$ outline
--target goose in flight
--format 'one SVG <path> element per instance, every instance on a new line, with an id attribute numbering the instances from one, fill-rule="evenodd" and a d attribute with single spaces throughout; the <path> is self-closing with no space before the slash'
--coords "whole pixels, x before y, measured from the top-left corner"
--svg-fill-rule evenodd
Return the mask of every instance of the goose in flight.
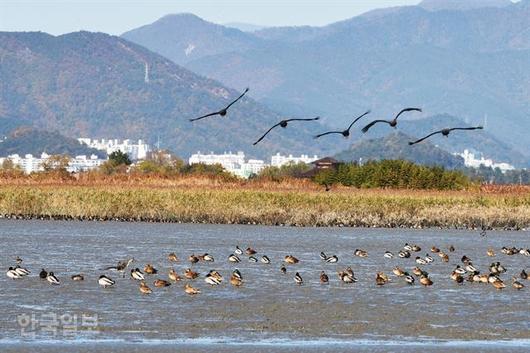
<path id="1" fill-rule="evenodd" d="M 253 146 L 257 144 L 265 138 L 269 132 L 270 132 L 275 128 L 279 126 L 283 128 L 287 127 L 289 122 L 294 121 L 315 121 L 320 119 L 320 117 L 316 117 L 314 118 L 305 118 L 307 119 L 301 118 L 296 118 L 283 120 L 278 123 L 274 125 L 265 132 L 257 141 L 253 143 Z"/>
<path id="2" fill-rule="evenodd" d="M 315 139 L 317 139 L 323 136 L 331 134 L 341 134 L 345 137 L 348 137 L 350 134 L 350 130 L 355 123 L 363 117 L 370 113 L 370 110 L 360 116 L 355 119 L 349 126 L 346 130 L 340 131 L 329 131 L 315 136 Z"/>
<path id="3" fill-rule="evenodd" d="M 229 104 L 224 108 L 216 112 L 210 113 L 197 118 L 191 119 L 190 120 L 191 122 L 203 119 L 207 117 L 216 116 L 214 115 L 219 115 L 222 117 L 226 116 L 227 112 L 229 108 L 243 97 L 249 90 L 249 88 L 246 88 L 244 92 L 237 98 Z"/>
<path id="4" fill-rule="evenodd" d="M 412 142 L 413 141 L 409 142 L 409 145 L 413 145 L 421 142 L 436 134 L 441 134 L 446 137 L 448 137 L 448 136 L 451 131 L 460 130 L 472 130 L 483 129 L 483 127 L 481 126 L 476 126 L 478 127 L 458 128 L 448 128 L 433 132 L 426 136 L 422 138 Z"/>
<path id="5" fill-rule="evenodd" d="M 386 123 L 390 125 L 392 127 L 396 127 L 397 123 L 397 120 L 401 114 L 406 113 L 404 112 L 415 111 L 421 112 L 423 111 L 419 108 L 405 108 L 399 112 L 393 120 L 375 120 L 370 123 L 363 128 L 361 132 L 365 133 L 373 126 L 378 123 Z"/>

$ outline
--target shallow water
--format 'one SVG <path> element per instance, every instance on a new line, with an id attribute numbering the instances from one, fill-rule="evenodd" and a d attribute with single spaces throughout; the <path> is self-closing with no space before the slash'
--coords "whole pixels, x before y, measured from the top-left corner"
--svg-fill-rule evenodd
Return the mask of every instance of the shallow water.
<path id="1" fill-rule="evenodd" d="M 484 271 L 492 261 L 501 261 L 509 271 L 501 276 L 508 285 L 512 276 L 530 268 L 530 257 L 504 255 L 499 252 L 502 246 L 530 247 L 530 232 L 489 232 L 485 238 L 471 231 L 320 228 L 291 228 L 252 226 L 162 224 L 101 222 L 19 221 L 0 220 L 1 267 L 5 269 L 14 265 L 14 257 L 18 255 L 24 259 L 23 265 L 33 271 L 30 277 L 14 281 L 0 275 L 0 351 L 36 351 L 55 352 L 74 345 L 79 352 L 87 342 L 98 346 L 89 350 L 134 352 L 141 349 L 164 352 L 180 347 L 183 351 L 198 352 L 208 350 L 237 352 L 249 350 L 284 352 L 306 351 L 330 352 L 354 349 L 369 352 L 394 351 L 438 351 L 455 348 L 461 351 L 520 351 L 530 346 L 529 287 L 519 291 L 509 287 L 499 292 L 489 285 L 467 283 L 458 286 L 448 276 L 464 254 L 471 258 L 475 266 Z M 188 267 L 187 255 L 211 253 L 216 262 L 192 265 L 203 275 L 210 269 L 218 269 L 227 279 L 232 268 L 239 268 L 245 280 L 243 287 L 234 288 L 228 283 L 212 288 L 200 278 L 192 282 L 203 293 L 192 298 L 183 292 L 183 282 L 159 290 L 151 285 L 155 278 L 166 278 L 171 266 L 181 273 Z M 414 259 L 383 259 L 385 249 L 396 253 L 406 242 L 420 245 L 423 250 L 417 255 L 426 256 L 433 244 L 446 251 L 451 243 L 456 249 L 448 263 L 442 263 L 437 255 L 433 264 L 423 266 L 435 283 L 432 287 L 410 286 L 390 272 L 396 264 L 410 271 L 415 265 Z M 162 274 L 147 278 L 154 292 L 151 296 L 140 295 L 137 282 L 114 273 L 107 273 L 118 283 L 112 288 L 102 289 L 96 284 L 102 269 L 128 257 L 134 257 L 137 268 L 151 262 Z M 231 264 L 226 260 L 236 245 L 245 248 L 249 245 L 270 257 L 272 264 L 249 263 L 244 255 L 240 264 Z M 352 267 L 359 282 L 351 285 L 339 283 L 335 272 L 348 266 Z M 62 282 L 60 286 L 52 286 L 37 277 L 41 266 L 54 272 Z M 288 274 L 282 275 L 278 269 L 286 254 L 293 254 L 301 260 L 299 264 L 288 266 Z M 374 279 L 376 271 L 385 271 L 393 280 L 383 287 L 376 287 Z M 338 264 L 324 264 L 319 257 L 320 251 L 339 256 Z M 330 286 L 319 285 L 320 270 L 325 270 L 331 278 Z M 168 252 L 176 252 L 182 262 L 173 266 L 166 260 Z M 296 286 L 292 278 L 297 270 L 304 279 L 304 286 Z M 368 258 L 353 257 L 356 247 L 369 251 Z M 72 282 L 70 275 L 82 272 L 87 279 L 83 282 Z M 487 247 L 493 247 L 498 255 L 494 258 L 486 257 Z M 34 318 L 34 324 L 22 327 L 18 321 Z"/>

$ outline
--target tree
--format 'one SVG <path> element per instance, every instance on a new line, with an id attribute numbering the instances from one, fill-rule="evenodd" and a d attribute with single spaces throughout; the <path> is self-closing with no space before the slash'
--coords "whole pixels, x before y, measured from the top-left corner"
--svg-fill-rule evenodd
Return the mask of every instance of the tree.
<path id="1" fill-rule="evenodd" d="M 52 155 L 43 161 L 42 166 L 45 172 L 58 171 L 66 172 L 68 166 L 70 161 L 70 157 L 66 155 Z"/>
<path id="2" fill-rule="evenodd" d="M 127 154 L 119 150 L 118 151 L 112 152 L 109 156 L 108 158 L 110 163 L 114 166 L 124 165 L 128 165 L 127 166 L 132 164 L 132 162 Z"/>

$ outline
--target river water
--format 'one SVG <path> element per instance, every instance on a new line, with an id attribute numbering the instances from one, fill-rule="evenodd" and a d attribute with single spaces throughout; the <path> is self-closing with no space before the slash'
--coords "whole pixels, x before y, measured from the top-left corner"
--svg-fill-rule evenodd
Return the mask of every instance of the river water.
<path id="1" fill-rule="evenodd" d="M 78 351 L 168 352 L 177 349 L 188 352 L 216 351 L 331 352 L 350 350 L 369 352 L 395 351 L 399 352 L 456 350 L 461 351 L 514 351 L 530 350 L 530 281 L 521 281 L 529 286 L 519 292 L 510 286 L 511 278 L 523 269 L 530 270 L 530 258 L 520 255 L 508 256 L 499 252 L 502 246 L 530 248 L 530 232 L 489 232 L 484 237 L 473 231 L 327 228 L 294 228 L 250 226 L 100 222 L 26 221 L 0 220 L 1 267 L 5 269 L 0 279 L 0 352 L 54 352 L 74 349 Z M 492 261 L 500 261 L 508 270 L 502 277 L 508 287 L 500 292 L 490 285 L 471 283 L 457 284 L 450 279 L 450 273 L 463 255 L 470 257 L 476 267 L 485 272 Z M 203 293 L 192 297 L 184 293 L 182 281 L 164 289 L 152 286 L 155 278 L 167 279 L 168 269 L 175 268 L 180 274 L 190 265 L 186 258 L 191 254 L 213 254 L 215 263 L 200 263 L 191 266 L 202 275 L 191 283 Z M 435 285 L 425 288 L 419 285 L 410 286 L 390 272 L 397 265 L 409 271 L 416 266 L 415 255 L 425 257 L 433 244 L 448 253 L 451 261 L 444 263 L 433 253 L 434 263 L 420 266 L 429 273 Z M 143 268 L 146 263 L 152 263 L 161 273 L 148 276 L 146 282 L 153 290 L 152 295 L 142 295 L 135 280 L 101 269 L 133 256 L 133 266 Z M 240 264 L 228 263 L 227 258 L 237 245 L 245 250 L 249 245 L 258 251 L 257 258 L 267 254 L 272 264 L 251 263 L 244 254 Z M 387 259 L 383 257 L 385 249 L 397 253 L 405 243 L 418 244 L 423 249 L 408 259 Z M 15 265 L 15 256 L 23 258 L 23 265 L 33 272 L 27 277 L 13 281 L 4 274 L 7 268 Z M 336 272 L 348 266 L 352 267 L 359 282 L 352 284 L 339 283 Z M 204 282 L 204 275 L 211 269 L 217 269 L 226 279 L 220 286 L 213 287 Z M 62 282 L 58 287 L 37 278 L 42 267 L 54 272 Z M 226 281 L 234 268 L 240 269 L 244 279 L 244 285 L 236 289 Z M 279 271 L 283 258 L 289 253 L 300 259 L 300 263 L 287 266 L 287 275 Z M 114 287 L 102 289 L 96 279 L 104 272 L 117 281 Z M 391 276 L 391 282 L 381 287 L 376 287 L 374 274 L 380 270 Z M 318 257 L 321 251 L 339 256 L 339 263 L 326 264 Z M 323 269 L 329 274 L 330 285 L 320 285 L 318 276 Z M 176 264 L 169 263 L 167 255 L 174 251 L 182 261 Z M 297 270 L 305 280 L 302 286 L 296 285 L 293 278 Z M 70 275 L 83 272 L 86 281 L 73 282 Z M 354 257 L 353 252 L 358 248 L 369 252 L 366 258 Z M 488 247 L 495 249 L 496 257 L 486 257 Z M 448 246 L 453 245 L 456 250 L 449 253 Z"/>

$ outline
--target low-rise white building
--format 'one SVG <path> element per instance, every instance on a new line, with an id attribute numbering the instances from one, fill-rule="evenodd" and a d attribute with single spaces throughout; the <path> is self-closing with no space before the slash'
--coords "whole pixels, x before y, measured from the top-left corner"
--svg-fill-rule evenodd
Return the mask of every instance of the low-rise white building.
<path id="1" fill-rule="evenodd" d="M 466 166 L 474 168 L 478 168 L 482 165 L 486 167 L 490 167 L 494 169 L 498 168 L 504 173 L 507 171 L 516 169 L 515 167 L 507 163 L 502 162 L 498 163 L 495 162 L 491 159 L 485 159 L 482 155 L 480 159 L 476 158 L 474 153 L 470 152 L 469 150 L 465 149 L 463 153 L 457 155 L 461 156 L 464 160 Z"/>
<path id="2" fill-rule="evenodd" d="M 8 157 L 0 158 L 0 166 L 7 159 L 11 160 L 15 166 L 19 167 L 27 174 L 43 171 L 43 163 L 51 156 L 43 152 L 40 157 L 36 157 L 31 154 L 26 154 L 23 158 L 17 154 L 9 155 Z M 70 159 L 67 169 L 68 172 L 78 172 L 91 170 L 97 168 L 106 161 L 95 155 L 88 157 L 84 155 L 80 155 Z"/>
<path id="3" fill-rule="evenodd" d="M 114 152 L 119 151 L 127 154 L 131 160 L 141 160 L 146 158 L 148 153 L 152 150 L 150 145 L 144 142 L 144 140 L 140 139 L 136 142 L 128 139 L 123 140 L 115 139 L 99 139 L 101 140 L 86 138 L 78 138 L 79 142 L 93 148 L 104 151 L 109 155 Z"/>
<path id="4" fill-rule="evenodd" d="M 315 155 L 312 157 L 303 154 L 298 157 L 295 157 L 291 154 L 287 156 L 280 155 L 280 153 L 277 153 L 277 154 L 271 157 L 271 166 L 276 167 L 280 167 L 287 164 L 292 163 L 294 164 L 303 163 L 309 164 L 319 159 L 317 155 Z"/>
<path id="5" fill-rule="evenodd" d="M 203 154 L 199 152 L 190 156 L 188 163 L 191 165 L 200 163 L 210 165 L 219 164 L 227 171 L 237 176 L 244 178 L 248 178 L 253 174 L 257 174 L 267 166 L 263 160 L 259 160 L 251 159 L 245 162 L 245 156 L 244 152 L 240 151 L 236 153 L 231 152 L 220 154 L 215 154 L 211 152 L 208 154 Z"/>

